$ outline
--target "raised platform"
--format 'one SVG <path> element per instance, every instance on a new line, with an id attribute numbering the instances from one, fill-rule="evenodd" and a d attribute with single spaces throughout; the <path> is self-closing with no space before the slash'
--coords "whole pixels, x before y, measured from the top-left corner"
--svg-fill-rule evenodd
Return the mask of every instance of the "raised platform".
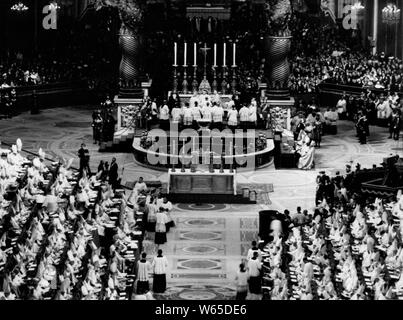
<path id="1" fill-rule="evenodd" d="M 246 171 L 252 171 L 258 168 L 266 167 L 274 164 L 274 143 L 273 139 L 267 139 L 267 147 L 263 150 L 240 155 L 227 155 L 223 157 L 219 155 L 214 155 L 213 157 L 214 169 L 220 169 L 221 158 L 224 160 L 224 168 L 229 169 L 231 162 L 237 170 Z M 137 163 L 146 167 L 151 167 L 155 169 L 159 169 L 163 171 L 168 171 L 175 163 L 175 167 L 180 169 L 182 160 L 185 161 L 187 168 L 194 157 L 189 154 L 187 155 L 171 154 L 144 149 L 141 145 L 139 137 L 135 137 L 133 140 L 132 148 L 135 159 Z M 160 159 L 161 161 L 156 164 L 149 161 L 151 159 Z M 205 157 L 200 155 L 199 163 L 203 163 Z M 253 168 L 247 165 L 253 163 L 254 163 Z M 244 165 L 238 165 L 244 162 Z"/>
<path id="2" fill-rule="evenodd" d="M 138 130 L 136 130 L 133 128 L 123 128 L 115 132 L 114 137 L 113 143 L 116 144 L 123 143 L 128 141 L 132 143 L 133 140 Z"/>
<path id="3" fill-rule="evenodd" d="M 126 128 L 122 128 L 115 132 L 114 135 L 113 141 L 102 142 L 99 149 L 99 152 L 131 152 L 131 147 L 133 142 L 133 138 L 140 135 L 143 130 L 142 129 Z"/>
<path id="4" fill-rule="evenodd" d="M 252 201 L 248 198 L 244 198 L 243 196 L 238 194 L 236 195 L 229 195 L 201 194 L 191 194 L 184 196 L 181 194 L 171 194 L 167 196 L 170 202 L 175 203 L 198 204 L 256 204 L 258 201 Z"/>

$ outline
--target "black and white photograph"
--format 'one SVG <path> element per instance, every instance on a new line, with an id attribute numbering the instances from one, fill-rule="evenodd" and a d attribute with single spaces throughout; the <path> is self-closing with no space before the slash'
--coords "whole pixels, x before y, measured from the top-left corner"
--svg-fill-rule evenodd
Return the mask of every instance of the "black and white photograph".
<path id="1" fill-rule="evenodd" d="M 402 135 L 403 87 L 403 0 L 20 0 L 0 0 L 0 300 L 45 301 L 49 305 L 59 300 L 121 301 L 138 308 L 152 306 L 148 319 L 234 317 L 247 315 L 253 309 L 263 313 L 280 300 L 289 311 L 301 301 L 315 301 L 315 306 L 333 301 L 403 300 L 403 139 Z"/>

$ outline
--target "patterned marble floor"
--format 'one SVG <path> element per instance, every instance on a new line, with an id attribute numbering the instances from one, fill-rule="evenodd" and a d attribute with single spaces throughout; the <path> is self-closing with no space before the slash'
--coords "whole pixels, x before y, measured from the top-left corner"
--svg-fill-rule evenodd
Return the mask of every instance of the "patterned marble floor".
<path id="1" fill-rule="evenodd" d="M 314 207 L 315 179 L 318 171 L 325 169 L 330 173 L 345 168 L 345 164 L 352 161 L 354 166 L 358 161 L 365 168 L 382 162 L 382 158 L 392 153 L 403 153 L 403 144 L 387 139 L 388 134 L 386 128 L 371 127 L 371 136 L 367 145 L 360 145 L 355 137 L 355 129 L 353 123 L 344 121 L 339 124 L 339 134 L 335 136 L 324 136 L 321 149 L 316 150 L 316 169 L 311 171 L 289 170 L 276 170 L 272 167 L 252 172 L 238 174 L 237 179 L 239 183 L 252 184 L 273 184 L 274 192 L 270 193 L 271 207 L 261 205 L 212 205 L 206 204 L 202 206 L 180 204 L 175 206 L 173 216 L 178 226 L 168 234 L 168 243 L 162 247 L 169 258 L 171 268 L 168 278 L 169 291 L 158 299 L 231 299 L 235 293 L 233 279 L 238 265 L 245 254 L 252 240 L 256 239 L 258 227 L 258 211 L 263 209 L 294 210 L 298 205 L 308 210 Z M 95 169 L 101 159 L 109 160 L 115 156 L 120 167 L 124 169 L 123 183 L 136 180 L 141 175 L 147 180 L 160 180 L 165 183 L 168 177 L 165 173 L 137 166 L 130 152 L 113 154 L 98 153 L 96 145 L 92 144 L 91 108 L 87 107 L 75 108 L 59 108 L 44 110 L 38 115 L 22 114 L 10 120 L 0 120 L 0 141 L 14 143 L 18 137 L 22 139 L 24 149 L 37 152 L 40 147 L 51 157 L 75 158 L 73 165 L 78 166 L 76 153 L 81 143 L 86 143 L 91 153 L 91 167 Z M 152 238 L 145 241 L 146 251 L 151 255 L 155 250 Z"/>
<path id="2" fill-rule="evenodd" d="M 172 215 L 177 226 L 168 233 L 168 242 L 162 248 L 167 254 L 170 266 L 170 272 L 167 276 L 169 289 L 165 294 L 158 297 L 160 300 L 169 298 L 199 300 L 210 299 L 232 299 L 234 295 L 234 278 L 238 265 L 246 254 L 252 240 L 257 239 L 258 227 L 258 218 L 256 213 L 261 209 L 259 205 L 204 205 L 205 209 L 200 209 L 195 205 L 175 205 Z M 146 241 L 147 251 L 152 252 L 156 250 L 151 240 Z"/>
<path id="3" fill-rule="evenodd" d="M 74 159 L 73 166 L 78 167 L 78 163 L 77 152 L 80 147 L 81 143 L 85 143 L 90 152 L 91 157 L 91 161 L 90 165 L 92 170 L 96 170 L 100 160 L 105 160 L 110 162 L 113 156 L 116 157 L 120 170 L 124 169 L 123 183 L 136 180 L 139 176 L 143 176 L 145 180 L 158 180 L 163 173 L 134 165 L 132 152 L 111 154 L 98 152 L 98 146 L 93 144 L 91 123 L 92 121 L 92 108 L 88 106 L 81 107 L 57 108 L 43 110 L 37 115 L 32 115 L 29 113 L 23 113 L 11 119 L 0 120 L 0 141 L 11 143 L 15 143 L 16 139 L 20 137 L 23 143 L 23 148 L 29 151 L 37 153 L 40 147 L 50 158 L 57 158 Z"/>

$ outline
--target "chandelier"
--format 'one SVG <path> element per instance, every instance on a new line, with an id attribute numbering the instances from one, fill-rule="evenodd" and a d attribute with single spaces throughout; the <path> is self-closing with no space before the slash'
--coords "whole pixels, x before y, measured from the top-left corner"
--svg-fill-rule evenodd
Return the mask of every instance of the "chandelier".
<path id="1" fill-rule="evenodd" d="M 27 11 L 29 9 L 25 4 L 20 1 L 18 3 L 14 4 L 11 8 L 12 11 L 16 11 L 20 12 Z"/>
<path id="2" fill-rule="evenodd" d="M 400 21 L 400 11 L 395 4 L 388 4 L 387 6 L 382 9 L 382 18 L 383 22 L 388 23 L 396 23 Z"/>

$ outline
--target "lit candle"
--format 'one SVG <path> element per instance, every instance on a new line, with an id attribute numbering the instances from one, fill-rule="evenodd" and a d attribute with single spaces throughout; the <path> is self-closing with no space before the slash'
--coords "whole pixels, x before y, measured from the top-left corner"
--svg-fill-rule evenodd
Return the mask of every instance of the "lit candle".
<path id="1" fill-rule="evenodd" d="M 185 41 L 184 46 L 184 65 L 186 68 L 187 64 L 187 44 Z"/>
<path id="2" fill-rule="evenodd" d="M 177 66 L 177 44 L 175 41 L 174 46 L 174 66 Z"/>
<path id="3" fill-rule="evenodd" d="M 233 65 L 235 68 L 236 64 L 236 44 L 234 41 L 233 46 Z"/>
<path id="4" fill-rule="evenodd" d="M 225 68 L 226 64 L 226 44 L 224 41 L 223 50 L 223 65 Z"/>
<path id="5" fill-rule="evenodd" d="M 217 45 L 215 42 L 214 47 L 214 67 L 217 67 Z"/>
<path id="6" fill-rule="evenodd" d="M 194 67 L 198 66 L 197 65 L 197 45 L 198 44 L 194 43 Z"/>

